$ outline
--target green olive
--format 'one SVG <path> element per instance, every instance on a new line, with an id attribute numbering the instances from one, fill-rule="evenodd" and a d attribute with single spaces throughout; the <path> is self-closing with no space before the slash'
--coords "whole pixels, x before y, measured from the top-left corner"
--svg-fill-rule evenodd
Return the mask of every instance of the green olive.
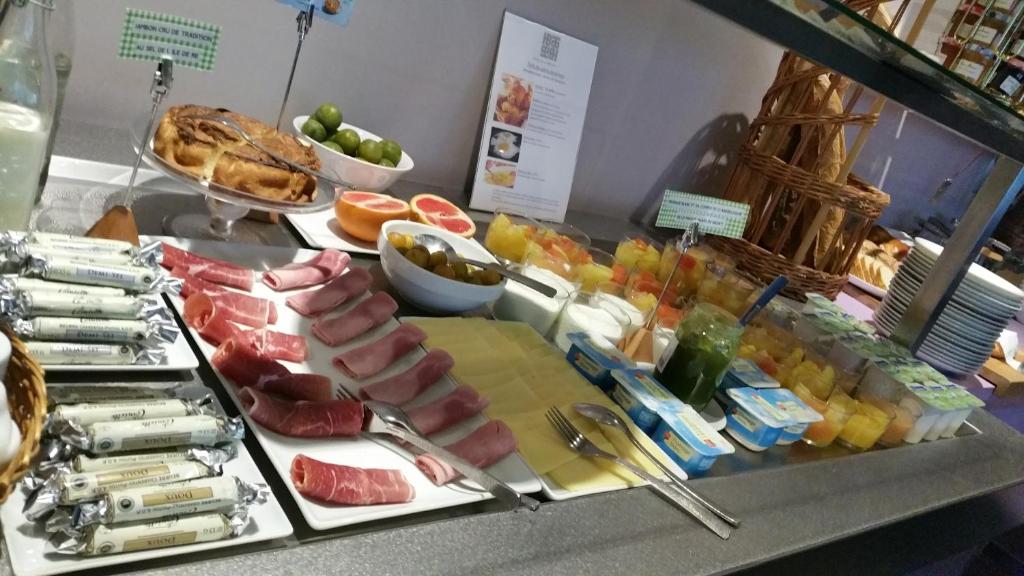
<path id="1" fill-rule="evenodd" d="M 427 269 L 429 264 L 429 254 L 426 249 L 420 246 L 415 246 L 405 252 L 405 257 L 417 266 L 421 268 Z"/>
<path id="2" fill-rule="evenodd" d="M 458 278 L 462 281 L 466 281 L 470 278 L 471 274 L 468 266 L 465 262 L 459 261 L 452 265 L 455 271 Z"/>
<path id="3" fill-rule="evenodd" d="M 448 264 L 447 258 L 445 252 L 438 251 L 430 254 L 429 258 L 430 266 L 432 269 L 438 266 Z"/>
<path id="4" fill-rule="evenodd" d="M 499 284 L 501 281 L 501 276 L 495 270 L 479 270 L 476 274 L 479 278 L 482 285 L 491 286 Z"/>
<path id="5" fill-rule="evenodd" d="M 433 273 L 438 275 L 452 280 L 456 280 L 456 275 L 455 271 L 451 266 L 446 263 L 442 264 L 439 264 L 431 269 Z"/>

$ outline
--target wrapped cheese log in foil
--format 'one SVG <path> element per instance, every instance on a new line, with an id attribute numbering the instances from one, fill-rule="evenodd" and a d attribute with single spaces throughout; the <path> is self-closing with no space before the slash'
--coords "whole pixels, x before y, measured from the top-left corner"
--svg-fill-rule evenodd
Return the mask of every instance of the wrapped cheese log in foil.
<path id="1" fill-rule="evenodd" d="M 61 471 L 51 476 L 44 482 L 27 498 L 24 510 L 25 517 L 32 521 L 39 520 L 58 507 L 95 499 L 114 489 L 150 486 L 220 475 L 221 471 L 220 466 L 211 466 L 195 461 L 183 461 L 96 472 L 71 473 Z"/>
<path id="2" fill-rule="evenodd" d="M 175 398 L 183 397 L 188 389 L 184 384 L 180 383 L 176 385 L 157 387 L 109 385 L 65 385 L 55 384 L 47 386 L 47 399 L 50 406 L 62 404 L 94 403 L 113 402 L 128 400 Z"/>
<path id="3" fill-rule="evenodd" d="M 19 319 L 26 319 L 38 316 L 86 318 L 125 319 L 141 319 L 158 318 L 170 320 L 170 312 L 157 297 L 105 295 L 101 296 L 91 295 L 79 296 L 47 291 L 19 291 L 9 293 L 0 293 L 0 315 L 10 320 Z"/>
<path id="4" fill-rule="evenodd" d="M 119 524 L 208 512 L 229 513 L 234 510 L 266 502 L 270 492 L 267 485 L 246 482 L 235 476 L 221 476 L 146 487 L 111 490 L 98 501 L 78 504 L 70 513 L 67 525 L 63 517 L 47 523 L 47 531 L 52 532 L 69 528 L 77 530 L 96 524 Z"/>
<path id="5" fill-rule="evenodd" d="M 95 286 L 62 282 L 56 282 L 20 276 L 16 274 L 0 275 L 0 294 L 8 294 L 18 292 L 36 292 L 40 291 L 79 296 L 125 296 L 128 292 L 122 288 L 118 288 L 103 286 Z"/>
<path id="6" fill-rule="evenodd" d="M 211 415 L 215 414 L 210 406 L 210 395 L 204 398 L 194 399 L 161 399 L 135 400 L 101 403 L 66 404 L 57 406 L 47 417 L 46 430 L 58 430 L 64 425 L 73 421 L 81 425 L 86 425 L 104 422 L 111 422 L 199 415 L 204 414 Z"/>
<path id="7" fill-rule="evenodd" d="M 90 556 L 147 550 L 228 539 L 242 534 L 249 521 L 248 512 L 243 508 L 228 514 L 200 514 L 144 523 L 139 523 L 111 526 L 97 525 L 89 527 L 80 532 L 70 531 L 56 533 L 49 542 L 50 552 Z"/>
<path id="8" fill-rule="evenodd" d="M 26 239 L 33 243 L 74 248 L 81 247 L 112 252 L 123 252 L 128 253 L 138 248 L 128 241 L 109 239 L 34 231 L 20 238 L 15 238 L 13 234 L 7 233 L 6 237 L 16 242 Z"/>
<path id="9" fill-rule="evenodd" d="M 99 344 L 64 342 L 30 341 L 24 343 L 28 350 L 41 365 L 159 365 L 166 363 L 167 351 L 162 347 L 150 347 L 133 344 Z"/>
<path id="10" fill-rule="evenodd" d="M 59 243 L 55 244 L 34 243 L 28 238 L 7 245 L 4 252 L 8 260 L 20 264 L 34 256 L 44 258 L 69 258 L 82 263 L 101 265 L 134 266 L 152 267 L 159 263 L 162 257 L 162 245 L 159 241 L 138 249 L 133 246 L 130 250 L 116 250 L 84 244 Z"/>
<path id="11" fill-rule="evenodd" d="M 71 446 L 96 454 L 191 445 L 212 446 L 244 438 L 245 429 L 242 419 L 205 415 L 189 416 L 115 422 L 100 422 L 83 426 L 73 422 L 65 423 L 60 432 L 60 438 Z"/>
<path id="12" fill-rule="evenodd" d="M 87 263 L 78 261 L 76 257 L 60 256 L 29 256 L 23 265 L 22 274 L 28 277 L 54 281 L 121 288 L 134 292 L 180 291 L 182 280 L 168 276 L 159 266 L 141 266 Z"/>
<path id="13" fill-rule="evenodd" d="M 68 342 L 84 342 L 136 344 L 153 346 L 163 343 L 173 343 L 181 332 L 173 321 L 161 317 L 144 320 L 116 320 L 112 319 L 47 317 L 34 317 L 27 320 L 15 320 L 10 323 L 12 330 L 23 339 Z"/>
<path id="14" fill-rule="evenodd" d="M 212 466 L 225 463 L 237 457 L 237 447 L 233 444 L 225 444 L 218 447 L 178 447 L 173 450 L 150 451 L 101 457 L 93 457 L 82 454 L 75 456 L 70 462 L 71 469 L 76 472 L 92 472 L 144 465 L 161 464 L 191 460 L 199 461 Z"/>
<path id="15" fill-rule="evenodd" d="M 65 449 L 70 447 L 61 442 L 43 441 L 40 452 L 41 459 L 38 465 L 23 478 L 22 485 L 29 492 L 33 492 L 55 476 L 87 472 L 99 472 L 191 461 L 198 462 L 212 468 L 217 468 L 237 457 L 238 449 L 234 443 L 224 444 L 218 447 L 200 446 L 181 446 L 170 449 L 164 449 L 123 453 L 112 456 L 92 456 Z"/>

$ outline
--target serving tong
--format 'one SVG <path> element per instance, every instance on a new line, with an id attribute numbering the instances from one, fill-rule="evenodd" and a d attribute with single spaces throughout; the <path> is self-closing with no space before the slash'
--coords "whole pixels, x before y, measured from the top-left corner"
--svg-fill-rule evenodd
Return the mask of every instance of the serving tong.
<path id="1" fill-rule="evenodd" d="M 397 438 L 443 461 L 471 481 L 476 483 L 514 510 L 524 507 L 532 511 L 539 509 L 541 503 L 529 496 L 520 493 L 504 482 L 446 449 L 431 442 L 420 433 L 404 411 L 398 407 L 387 403 L 367 400 L 360 400 L 340 385 L 336 395 L 340 399 L 360 401 L 370 412 L 370 417 L 364 425 L 364 432 L 373 435 L 385 435 Z"/>

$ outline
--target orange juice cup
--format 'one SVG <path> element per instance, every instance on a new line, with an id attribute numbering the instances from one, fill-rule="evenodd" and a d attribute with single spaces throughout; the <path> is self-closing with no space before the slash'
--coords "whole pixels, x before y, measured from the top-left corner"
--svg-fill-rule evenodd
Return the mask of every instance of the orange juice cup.
<path id="1" fill-rule="evenodd" d="M 895 412 L 891 404 L 886 403 L 874 404 L 868 401 L 858 402 L 856 412 L 847 422 L 837 437 L 838 442 L 848 448 L 859 451 L 868 450 L 879 440 L 895 417 Z"/>
<path id="2" fill-rule="evenodd" d="M 904 439 L 921 415 L 921 410 L 920 406 L 916 404 L 900 405 L 893 404 L 885 400 L 877 398 L 864 399 L 864 400 L 880 407 L 883 405 L 891 407 L 895 414 L 894 418 L 879 439 L 877 443 L 883 446 L 890 447 L 902 444 Z"/>
<path id="3" fill-rule="evenodd" d="M 835 387 L 829 397 L 828 401 L 824 402 L 824 411 L 822 411 L 822 401 L 816 397 L 805 388 L 801 397 L 801 392 L 793 391 L 813 408 L 821 413 L 825 418 L 821 421 L 810 424 L 802 438 L 805 443 L 818 447 L 827 447 L 833 442 L 857 410 L 857 402 L 848 396 L 839 387 Z"/>

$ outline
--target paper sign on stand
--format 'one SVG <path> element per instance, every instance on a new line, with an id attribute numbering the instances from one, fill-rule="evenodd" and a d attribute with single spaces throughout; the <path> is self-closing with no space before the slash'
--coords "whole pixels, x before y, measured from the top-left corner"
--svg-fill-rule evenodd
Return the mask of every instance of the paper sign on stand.
<path id="1" fill-rule="evenodd" d="M 470 208 L 492 211 L 499 209 L 544 220 L 562 222 L 567 209 L 598 50 L 596 46 L 506 12 L 498 48 L 475 168 Z"/>
<path id="2" fill-rule="evenodd" d="M 750 206 L 744 203 L 729 201 L 712 197 L 669 190 L 666 189 L 655 225 L 659 228 L 687 229 L 694 222 L 699 223 L 700 232 L 734 238 L 741 238 L 746 227 Z"/>

